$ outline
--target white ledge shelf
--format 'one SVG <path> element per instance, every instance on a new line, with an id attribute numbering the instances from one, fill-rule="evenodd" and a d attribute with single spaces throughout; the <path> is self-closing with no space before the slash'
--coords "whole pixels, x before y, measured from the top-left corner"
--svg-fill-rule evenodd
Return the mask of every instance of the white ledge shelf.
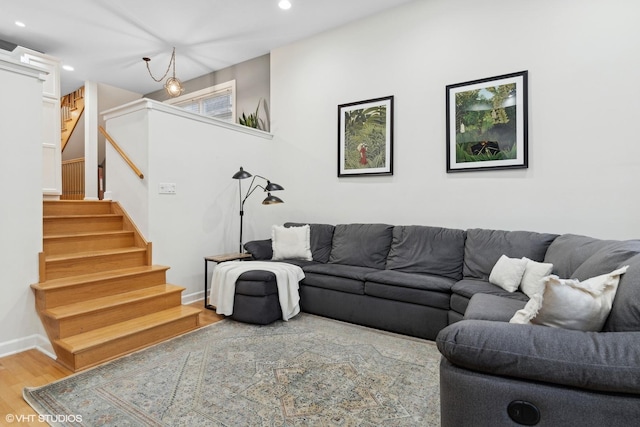
<path id="1" fill-rule="evenodd" d="M 101 113 L 105 121 L 114 118 L 133 113 L 142 110 L 154 110 L 211 125 L 216 126 L 270 140 L 273 139 L 273 134 L 253 128 L 208 117 L 195 113 L 187 111 L 178 107 L 166 104 L 158 101 L 143 98 L 105 111 Z"/>

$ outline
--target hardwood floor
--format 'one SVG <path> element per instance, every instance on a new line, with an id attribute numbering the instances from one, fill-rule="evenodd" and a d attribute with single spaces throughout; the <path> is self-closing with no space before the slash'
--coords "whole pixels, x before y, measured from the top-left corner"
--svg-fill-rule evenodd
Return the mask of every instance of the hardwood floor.
<path id="1" fill-rule="evenodd" d="M 35 387 L 44 385 L 66 377 L 74 373 L 73 372 L 37 350 L 28 350 L 28 351 L 5 357 L 0 358 L 0 425 L 15 426 L 47 426 L 48 424 L 39 422 L 37 414 L 22 398 L 22 391 L 24 387 Z M 200 328 L 221 320 L 225 317 L 205 308 L 199 316 Z M 202 308 L 203 300 L 188 305 L 198 308 Z M 14 416 L 16 420 L 11 421 L 7 416 Z"/>

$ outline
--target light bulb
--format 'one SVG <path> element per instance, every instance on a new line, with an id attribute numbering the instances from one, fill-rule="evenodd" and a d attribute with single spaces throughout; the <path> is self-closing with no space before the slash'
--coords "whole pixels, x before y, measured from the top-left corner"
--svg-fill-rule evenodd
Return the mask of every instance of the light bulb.
<path id="1" fill-rule="evenodd" d="M 290 1 L 288 0 L 281 0 L 278 5 L 281 9 L 286 10 L 290 9 L 292 5 Z"/>

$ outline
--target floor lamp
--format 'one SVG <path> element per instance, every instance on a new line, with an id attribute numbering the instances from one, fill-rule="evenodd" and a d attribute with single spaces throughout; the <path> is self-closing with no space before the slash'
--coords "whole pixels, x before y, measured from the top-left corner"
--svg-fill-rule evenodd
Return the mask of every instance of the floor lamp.
<path id="1" fill-rule="evenodd" d="M 281 199 L 275 196 L 271 195 L 271 191 L 285 190 L 284 188 L 278 184 L 272 182 L 266 178 L 258 175 L 253 175 L 240 167 L 239 171 L 232 176 L 232 179 L 237 179 L 239 183 L 239 191 L 240 209 L 239 213 L 240 217 L 240 228 L 239 249 L 239 253 L 243 253 L 243 227 L 244 205 L 249 196 L 257 189 L 260 188 L 265 192 L 267 192 L 267 197 L 263 200 L 262 204 L 267 205 L 284 203 Z M 241 184 L 242 180 L 246 179 L 252 177 L 251 182 L 243 198 Z M 265 187 L 254 182 L 257 177 L 267 182 Z"/>

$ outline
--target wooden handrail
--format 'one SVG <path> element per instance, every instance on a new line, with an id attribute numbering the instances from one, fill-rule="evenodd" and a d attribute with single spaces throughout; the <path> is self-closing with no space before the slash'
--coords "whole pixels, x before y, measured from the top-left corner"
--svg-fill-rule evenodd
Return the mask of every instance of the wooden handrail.
<path id="1" fill-rule="evenodd" d="M 98 126 L 100 131 L 111 144 L 113 147 L 120 155 L 136 174 L 142 180 L 144 177 L 143 173 L 140 170 L 131 160 L 118 145 L 102 126 Z"/>

